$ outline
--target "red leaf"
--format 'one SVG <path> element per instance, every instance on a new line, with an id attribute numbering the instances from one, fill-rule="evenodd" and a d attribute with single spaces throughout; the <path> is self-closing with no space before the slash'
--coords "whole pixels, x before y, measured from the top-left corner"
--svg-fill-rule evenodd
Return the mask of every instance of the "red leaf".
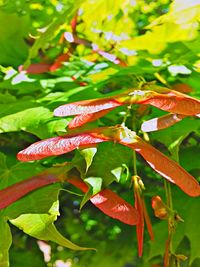
<path id="1" fill-rule="evenodd" d="M 50 71 L 53 72 L 55 71 L 62 66 L 62 63 L 68 61 L 70 57 L 70 52 L 67 52 L 67 53 L 59 55 L 55 60 L 54 62 L 50 67 Z"/>
<path id="2" fill-rule="evenodd" d="M 118 140 L 120 143 L 133 149 L 141 155 L 154 170 L 169 181 L 176 184 L 177 185 L 186 193 L 191 196 L 195 197 L 196 196 L 200 196 L 200 188 L 199 183 L 195 180 L 196 179 L 187 172 L 178 164 L 174 161 L 170 159 L 162 153 L 150 145 L 146 143 L 141 139 L 138 137 L 136 137 L 135 140 L 128 140 L 124 139 Z"/>
<path id="3" fill-rule="evenodd" d="M 102 191 L 90 198 L 90 201 L 99 209 L 104 213 L 109 216 L 115 219 L 117 219 L 121 221 L 126 224 L 133 225 L 137 224 L 138 220 L 138 214 L 134 207 L 133 207 L 123 199 L 109 189 L 104 189 Z M 88 188 L 88 186 L 82 181 L 76 177 L 74 177 L 67 180 L 67 181 L 79 188 L 84 192 L 87 192 Z"/>
<path id="4" fill-rule="evenodd" d="M 174 84 L 172 87 L 173 89 L 182 93 L 191 93 L 193 90 L 194 89 L 187 84 L 181 83 L 177 83 L 179 84 Z"/>
<path id="5" fill-rule="evenodd" d="M 74 33 L 76 32 L 76 29 L 78 17 L 78 12 L 72 19 L 70 23 L 73 34 Z"/>
<path id="6" fill-rule="evenodd" d="M 29 66 L 25 71 L 28 73 L 33 74 L 39 74 L 44 73 L 49 71 L 50 65 L 49 63 L 44 63 L 40 62 L 42 63 L 34 63 Z M 19 71 L 23 71 L 23 66 L 20 66 L 19 69 Z"/>
<path id="7" fill-rule="evenodd" d="M 58 173 L 57 176 L 55 173 L 51 173 L 51 171 L 44 171 L 38 175 L 34 176 L 31 178 L 14 184 L 4 189 L 0 190 L 0 209 L 1 209 L 5 208 L 11 204 L 24 196 L 30 192 L 41 187 L 54 183 L 59 181 L 58 177 Z"/>
<path id="8" fill-rule="evenodd" d="M 127 224 L 134 225 L 138 223 L 138 216 L 137 212 L 131 205 L 121 198 L 116 194 L 110 190 L 106 189 L 104 189 L 104 190 L 94 196 L 90 199 L 91 202 L 103 212 L 109 216 L 113 218 L 117 219 Z"/>
<path id="9" fill-rule="evenodd" d="M 139 100 L 138 103 L 147 104 L 149 104 L 165 111 L 172 112 L 170 113 L 175 113 L 190 116 L 200 114 L 200 102 L 199 100 L 183 94 L 175 91 L 156 86 L 152 86 L 152 89 L 157 89 L 161 91 L 163 91 L 163 93 L 152 92 L 150 95 L 151 90 L 150 92 L 149 90 L 149 97 L 143 100 Z"/>
<path id="10" fill-rule="evenodd" d="M 59 107 L 54 110 L 54 115 L 62 117 L 62 116 L 81 115 L 86 114 L 96 113 L 100 111 L 107 110 L 109 109 L 110 110 L 118 106 L 124 105 L 121 103 L 113 99 L 109 99 L 107 98 L 105 99 L 100 99 L 88 100 L 80 101 L 68 104 L 63 105 Z"/>
<path id="11" fill-rule="evenodd" d="M 129 91 L 125 93 L 117 95 L 111 98 L 97 99 L 80 101 L 60 106 L 54 110 L 54 116 L 64 116 L 79 115 L 69 124 L 69 128 L 74 128 L 82 125 L 87 122 L 92 121 L 105 115 L 104 111 L 110 111 L 116 107 L 128 104 L 149 104 L 156 107 L 169 112 L 178 114 L 177 117 L 170 115 L 164 118 L 160 118 L 157 123 L 156 119 L 150 122 L 153 126 L 152 130 L 165 128 L 175 123 L 180 120 L 185 116 L 199 116 L 200 112 L 200 102 L 199 100 L 169 89 L 153 85 L 149 85 L 143 90 L 137 90 Z M 145 131 L 150 127 L 147 123 L 143 126 Z M 93 114 L 95 115 L 88 115 Z"/>
<path id="12" fill-rule="evenodd" d="M 137 241 L 138 245 L 138 253 L 139 257 L 141 257 L 143 252 L 143 246 L 144 230 L 144 221 L 143 210 L 140 197 L 138 194 L 138 193 L 135 192 L 135 207 L 138 212 L 138 218 L 139 216 L 138 224 L 136 226 Z"/>
<path id="13" fill-rule="evenodd" d="M 154 236 L 150 219 L 148 214 L 146 208 L 143 195 L 142 196 L 142 191 L 144 188 L 141 178 L 138 176 L 136 175 L 132 177 L 132 180 L 134 184 L 134 191 L 135 203 L 135 207 L 138 213 L 138 217 L 139 217 L 138 223 L 136 226 L 136 230 L 138 246 L 138 253 L 139 257 L 141 257 L 143 252 L 143 248 L 144 228 L 144 220 L 146 223 L 148 232 L 152 241 L 154 238 Z"/>
<path id="14" fill-rule="evenodd" d="M 168 114 L 163 116 L 162 117 L 156 118 L 146 121 L 142 124 L 141 129 L 144 132 L 150 132 L 159 130 L 167 128 L 175 124 L 180 121 L 187 116 L 183 115 L 177 114 Z"/>
<path id="15" fill-rule="evenodd" d="M 88 186 L 87 184 L 82 181 L 84 180 L 82 180 L 76 176 L 71 176 L 67 179 L 67 183 L 68 182 L 80 189 L 81 191 L 85 193 L 87 192 L 89 187 Z"/>
<path id="16" fill-rule="evenodd" d="M 102 117 L 107 114 L 107 113 L 113 109 L 114 108 L 110 108 L 110 109 L 100 111 L 95 113 L 85 114 L 78 115 L 73 119 L 70 121 L 68 125 L 69 129 L 70 129 L 74 128 L 79 127 L 87 123 L 95 120 Z"/>
<path id="17" fill-rule="evenodd" d="M 60 155 L 66 153 L 67 153 L 75 149 L 80 147 L 80 148 L 84 147 L 93 146 L 98 143 L 104 142 L 108 140 L 107 138 L 102 136 L 101 138 L 96 137 L 94 136 L 90 133 L 80 133 L 82 134 L 63 136 L 55 137 L 40 141 L 33 144 L 18 153 L 17 156 L 18 160 L 23 161 L 28 161 L 37 160 L 50 156 Z"/>
<path id="18" fill-rule="evenodd" d="M 154 235 L 151 222 L 150 218 L 148 214 L 144 200 L 144 198 L 142 198 L 143 212 L 145 221 L 149 235 L 152 241 L 153 239 L 154 241 Z"/>

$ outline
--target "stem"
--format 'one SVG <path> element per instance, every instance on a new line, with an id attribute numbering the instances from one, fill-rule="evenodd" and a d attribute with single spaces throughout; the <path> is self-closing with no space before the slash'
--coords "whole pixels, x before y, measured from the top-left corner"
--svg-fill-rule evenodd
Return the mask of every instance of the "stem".
<path id="1" fill-rule="evenodd" d="M 134 175 L 137 175 L 137 171 L 136 160 L 137 162 L 136 154 L 135 150 L 133 150 L 133 169 Z M 136 118 L 135 113 L 132 118 L 132 128 L 136 133 Z"/>
<path id="2" fill-rule="evenodd" d="M 169 182 L 165 180 L 164 179 L 164 184 L 166 196 L 167 204 L 167 206 L 171 209 L 169 210 L 173 210 L 173 203 L 172 199 L 171 186 L 170 182 Z"/>
<path id="3" fill-rule="evenodd" d="M 176 226 L 177 225 L 176 222 L 175 215 L 173 211 L 173 203 L 172 198 L 171 185 L 169 181 L 164 180 L 164 185 L 167 203 L 167 205 L 169 209 L 171 212 L 169 212 L 168 223 L 168 238 L 166 242 L 166 247 L 164 259 L 164 267 L 170 267 L 170 260 L 173 249 L 173 235 L 175 234 Z M 179 162 L 179 145 L 181 144 L 176 144 L 171 150 L 171 152 L 176 162 Z"/>
<path id="4" fill-rule="evenodd" d="M 175 223 L 173 211 L 169 213 L 168 222 L 168 238 L 166 242 L 166 246 L 164 260 L 164 267 L 170 267 L 170 257 L 173 249 L 172 242 L 172 238 L 174 233 L 175 227 Z M 171 191 L 171 187 L 170 183 L 165 180 L 164 179 L 164 183 L 165 191 L 166 195 L 167 205 L 170 210 L 173 210 L 172 196 Z"/>
<path id="5" fill-rule="evenodd" d="M 137 152 L 133 151 L 133 173 L 136 177 L 137 176 L 137 172 L 136 159 L 136 153 Z"/>
<path id="6" fill-rule="evenodd" d="M 130 113 L 131 105 L 128 105 L 126 112 L 123 118 L 123 120 L 121 124 L 123 126 L 125 126 L 126 121 L 128 116 Z"/>
<path id="7" fill-rule="evenodd" d="M 136 153 L 133 149 L 133 175 L 136 176 L 137 176 L 137 172 L 136 159 Z M 121 125 L 124 126 L 125 126 L 126 121 L 128 116 L 130 113 L 131 106 L 130 104 L 127 108 L 127 109 L 122 122 Z M 133 115 L 132 123 L 132 127 L 135 132 L 135 116 Z"/>

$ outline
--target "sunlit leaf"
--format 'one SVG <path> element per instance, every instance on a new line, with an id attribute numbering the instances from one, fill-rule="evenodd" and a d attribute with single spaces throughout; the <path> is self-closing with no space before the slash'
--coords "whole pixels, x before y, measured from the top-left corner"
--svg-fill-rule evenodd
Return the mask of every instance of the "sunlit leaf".
<path id="1" fill-rule="evenodd" d="M 0 133 L 3 133 L 17 131 L 25 131 L 34 134 L 39 137 L 42 138 L 46 138 L 59 131 L 64 131 L 66 127 L 67 122 L 64 118 L 64 120 L 57 121 L 53 119 L 52 114 L 48 108 L 42 107 L 36 107 L 26 108 L 27 105 L 24 100 L 25 109 L 22 111 L 17 112 L 0 118 Z M 9 104 L 7 108 L 5 106 L 5 111 L 9 108 Z M 32 107 L 34 104 L 29 103 Z M 23 105 L 23 102 L 20 103 Z M 20 109 L 20 105 L 19 103 L 19 107 Z"/>
<path id="2" fill-rule="evenodd" d="M 184 117 L 185 119 L 185 115 L 175 114 L 168 114 L 161 117 L 152 119 L 144 122 L 141 126 L 141 130 L 144 132 L 148 132 L 155 131 L 167 128 L 182 120 Z"/>
<path id="3" fill-rule="evenodd" d="M 95 146 L 95 144 L 107 141 L 105 137 L 99 138 L 93 136 L 92 134 L 88 133 L 82 133 L 82 134 L 67 136 L 63 136 L 51 138 L 37 142 L 33 144 L 27 148 L 19 152 L 17 156 L 18 160 L 25 161 L 37 160 L 50 156 L 60 155 L 66 153 L 67 153 L 77 148 L 82 147 Z"/>
<path id="4" fill-rule="evenodd" d="M 200 195 L 200 186 L 196 179 L 182 168 L 179 164 L 169 158 L 149 144 L 148 144 L 138 137 L 135 133 L 130 131 L 126 128 L 121 128 L 117 133 L 115 138 L 120 143 L 135 150 L 137 152 L 144 158 L 151 167 L 153 169 L 162 176 L 169 181 L 177 185 L 186 193 L 191 196 L 195 197 Z"/>
<path id="5" fill-rule="evenodd" d="M 99 118 L 100 118 L 105 115 L 114 108 L 110 108 L 108 109 L 97 112 L 88 114 L 84 114 L 78 115 L 73 119 L 70 121 L 68 125 L 69 129 L 71 129 L 82 126 L 83 125 L 86 123 L 96 120 Z"/>
<path id="6" fill-rule="evenodd" d="M 174 113 L 185 115 L 196 115 L 200 113 L 200 100 L 191 97 L 176 91 L 166 88 L 154 85 L 147 85 L 147 88 L 153 91 L 145 98 L 147 99 L 141 100 L 142 105 L 143 104 L 149 104 L 156 107 L 169 112 Z"/>
<path id="7" fill-rule="evenodd" d="M 91 165 L 94 157 L 97 151 L 97 148 L 93 147 L 95 148 L 90 148 L 81 150 L 80 152 L 81 154 L 84 158 L 86 162 L 86 173 L 88 169 Z"/>
<path id="8" fill-rule="evenodd" d="M 59 107 L 54 110 L 54 115 L 57 116 L 64 116 L 79 115 L 83 114 L 87 116 L 87 114 L 95 113 L 101 111 L 111 109 L 121 105 L 123 104 L 119 102 L 114 100 L 115 99 L 95 99 L 93 100 L 88 100 L 76 102 L 69 104 L 64 105 Z"/>
<path id="9" fill-rule="evenodd" d="M 52 241 L 62 246 L 75 250 L 85 250 L 90 248 L 84 248 L 77 245 L 76 245 L 61 235 L 57 230 L 53 223 L 56 219 L 56 215 L 50 214 L 24 214 L 26 215 L 22 215 L 17 218 L 13 220 L 10 222 L 22 230 L 27 234 L 36 238 L 40 240 Z"/>
<path id="10" fill-rule="evenodd" d="M 200 186 L 196 179 L 191 175 L 184 170 L 181 166 L 174 161 L 170 159 L 162 153 L 150 145 L 141 140 L 137 140 L 139 141 L 133 144 L 132 144 L 124 142 L 119 142 L 133 149 L 141 155 L 154 170 L 169 181 L 176 184 L 177 185 L 186 193 L 191 196 L 195 197 L 196 196 L 200 196 Z"/>
<path id="11" fill-rule="evenodd" d="M 88 177 L 84 179 L 84 182 L 89 186 L 88 189 L 88 190 L 84 196 L 82 200 L 80 205 L 80 209 L 82 209 L 82 208 L 92 196 L 98 193 L 102 190 L 102 180 L 104 180 L 100 177 Z"/>

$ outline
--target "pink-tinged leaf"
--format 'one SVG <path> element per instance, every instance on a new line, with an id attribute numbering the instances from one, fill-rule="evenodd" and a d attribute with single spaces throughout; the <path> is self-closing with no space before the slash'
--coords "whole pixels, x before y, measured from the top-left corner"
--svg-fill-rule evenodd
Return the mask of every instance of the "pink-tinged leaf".
<path id="1" fill-rule="evenodd" d="M 123 103 L 121 103 L 113 99 L 107 99 L 109 98 L 105 99 L 100 99 L 88 100 L 80 101 L 64 105 L 63 105 L 59 107 L 54 110 L 54 115 L 57 116 L 61 116 L 59 117 L 66 116 L 76 115 L 87 114 L 96 113 L 100 111 L 111 109 L 123 105 Z"/>
<path id="2" fill-rule="evenodd" d="M 69 152 L 77 148 L 95 146 L 95 144 L 107 141 L 108 139 L 104 137 L 99 138 L 94 136 L 90 133 L 80 133 L 82 134 L 61 136 L 51 138 L 37 142 L 31 145 L 25 149 L 19 152 L 17 155 L 18 160 L 23 161 L 29 161 L 42 159 L 46 157 L 64 154 Z"/>
<path id="3" fill-rule="evenodd" d="M 154 170 L 169 181 L 176 184 L 177 185 L 187 194 L 193 197 L 200 196 L 200 186 L 196 179 L 182 168 L 181 166 L 174 161 L 170 159 L 162 153 L 150 145 L 144 142 L 143 140 L 136 136 L 135 140 L 127 139 L 116 140 L 120 143 L 133 149 L 141 155 Z"/>
<path id="4" fill-rule="evenodd" d="M 162 94 L 156 92 L 152 92 L 152 94 L 146 99 L 137 102 L 140 103 L 145 104 L 149 104 L 158 108 L 162 110 L 170 112 L 184 115 L 189 116 L 194 116 L 198 114 L 200 114 L 200 102 L 199 100 L 175 91 L 166 89 L 166 92 Z"/>
<path id="5" fill-rule="evenodd" d="M 30 74 L 41 74 L 49 71 L 50 67 L 50 64 L 46 63 L 42 63 L 42 62 L 40 63 L 34 63 L 29 66 L 25 71 Z M 19 69 L 19 71 L 23 71 L 23 66 L 20 66 Z"/>
<path id="6" fill-rule="evenodd" d="M 58 176 L 60 175 L 53 173 L 50 172 L 52 171 L 45 171 L 37 175 L 32 177 L 32 178 L 25 180 L 22 181 L 12 185 L 4 189 L 0 190 L 0 209 L 1 209 L 5 208 L 19 199 L 26 195 L 30 192 L 34 190 L 42 187 L 59 181 Z"/>
<path id="7" fill-rule="evenodd" d="M 183 115 L 177 114 L 168 114 L 163 116 L 162 117 L 156 118 L 146 121 L 142 124 L 141 129 L 144 132 L 150 132 L 159 130 L 167 128 L 175 124 L 180 121 L 187 116 Z"/>
<path id="8" fill-rule="evenodd" d="M 103 190 L 97 194 L 91 197 L 90 200 L 95 206 L 108 216 L 121 221 L 124 223 L 131 225 L 134 225 L 138 223 L 138 214 L 135 208 L 115 193 L 108 189 Z M 83 181 L 76 177 L 70 177 L 67 181 L 79 188 L 84 192 L 87 192 L 88 188 L 88 187 Z"/>
<path id="9" fill-rule="evenodd" d="M 109 216 L 115 219 L 117 219 L 125 223 L 130 225 L 134 225 L 138 223 L 138 214 L 137 212 L 131 205 L 121 198 L 116 194 L 110 190 L 106 189 L 104 189 L 104 190 L 92 197 L 90 200 L 93 204 L 103 212 Z"/>
<path id="10" fill-rule="evenodd" d="M 73 119 L 69 122 L 68 127 L 70 129 L 74 128 L 79 127 L 87 123 L 98 119 L 99 118 L 103 117 L 105 115 L 114 108 L 109 108 L 111 109 L 104 110 L 94 113 L 88 114 L 84 114 L 78 115 Z"/>

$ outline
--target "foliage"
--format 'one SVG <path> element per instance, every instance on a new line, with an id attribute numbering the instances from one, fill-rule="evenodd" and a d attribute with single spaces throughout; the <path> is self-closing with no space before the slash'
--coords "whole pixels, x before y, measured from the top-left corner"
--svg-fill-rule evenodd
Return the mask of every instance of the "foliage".
<path id="1" fill-rule="evenodd" d="M 200 170 L 199 165 L 200 123 L 199 58 L 200 51 L 199 42 L 200 2 L 196 1 L 167 0 L 151 1 L 138 0 L 130 1 L 78 0 L 20 1 L 2 0 L 0 4 L 0 23 L 7 26 L 0 28 L 0 171 L 0 266 L 5 267 L 26 265 L 27 260 L 31 265 L 33 256 L 37 266 L 59 266 L 59 261 L 66 262 L 72 267 L 95 266 L 141 266 L 145 267 L 166 266 L 197 267 L 200 261 L 198 224 L 199 220 Z M 44 260 L 41 251 L 41 244 L 48 246 L 51 250 L 51 257 Z M 148 233 L 153 240 L 149 242 Z"/>

